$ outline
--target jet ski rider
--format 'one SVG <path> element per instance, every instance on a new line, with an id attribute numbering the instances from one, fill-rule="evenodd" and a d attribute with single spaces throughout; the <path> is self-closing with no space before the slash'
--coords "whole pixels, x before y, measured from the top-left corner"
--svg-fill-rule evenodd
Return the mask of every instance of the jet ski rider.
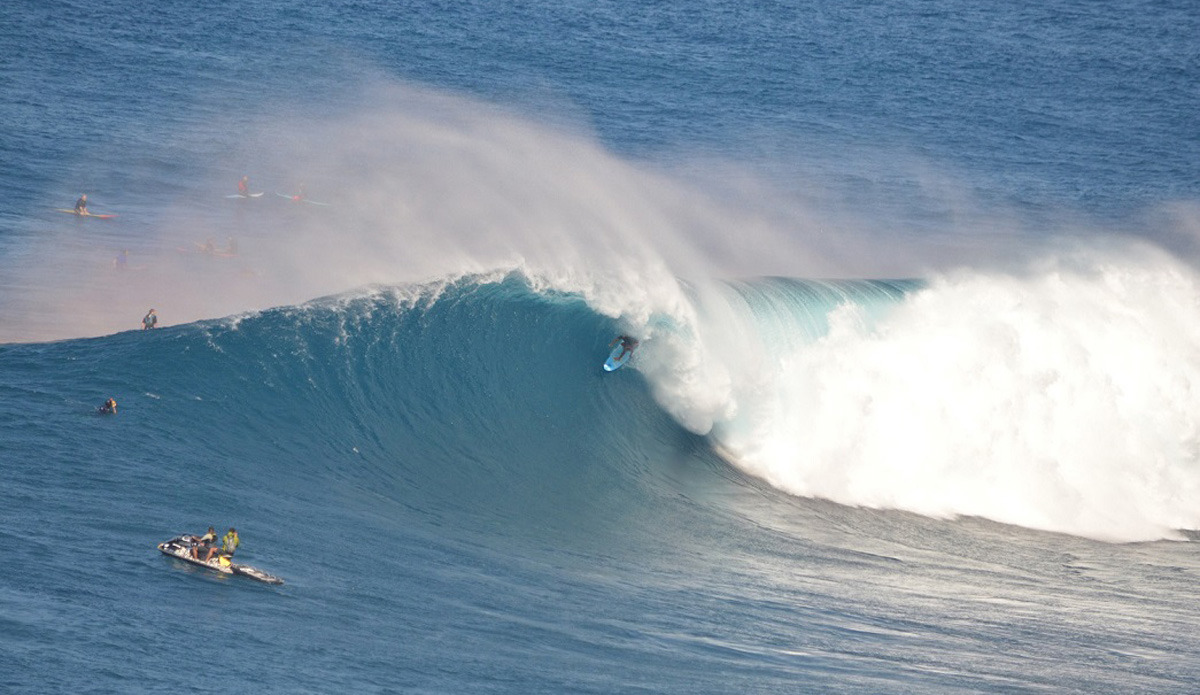
<path id="1" fill-rule="evenodd" d="M 217 539 L 214 526 L 210 526 L 205 534 L 199 538 L 196 544 L 192 546 L 190 552 L 193 559 L 199 559 L 198 555 L 199 551 L 202 547 L 206 549 L 211 550 L 215 544 Z"/>

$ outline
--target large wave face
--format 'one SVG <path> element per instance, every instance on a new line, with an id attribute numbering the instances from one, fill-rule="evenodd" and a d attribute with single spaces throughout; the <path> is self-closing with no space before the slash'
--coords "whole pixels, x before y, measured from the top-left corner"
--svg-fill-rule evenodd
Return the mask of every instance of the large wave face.
<path id="1" fill-rule="evenodd" d="M 683 429 L 656 405 L 633 370 L 605 381 L 601 367 L 613 329 L 611 320 L 591 310 L 579 296 L 533 289 L 527 279 L 512 275 L 411 287 L 386 287 L 227 319 L 58 344 L 71 355 L 106 350 L 102 379 L 122 403 L 121 423 L 137 429 L 135 448 L 151 449 L 165 460 L 204 461 L 196 470 L 172 471 L 169 498 L 194 489 L 195 513 L 202 516 L 227 508 L 245 518 L 247 509 L 329 506 L 387 517 L 465 518 L 462 528 L 505 529 L 503 535 L 569 535 L 573 547 L 601 541 L 603 533 L 656 525 L 638 517 L 654 511 L 637 492 L 646 461 L 672 460 L 675 451 L 695 449 L 703 440 Z M 35 348 L 12 345 L 13 353 Z"/>
<path id="2" fill-rule="evenodd" d="M 763 280 L 668 286 L 621 301 L 623 282 L 586 287 L 515 274 L 323 302 L 292 310 L 340 337 L 325 347 L 303 335 L 256 335 L 276 324 L 250 319 L 214 343 L 249 341 L 302 356 L 289 373 L 263 378 L 310 395 L 315 428 L 346 417 L 370 438 L 337 442 L 340 451 L 412 452 L 418 459 L 471 461 L 485 455 L 438 447 L 463 447 L 462 438 L 438 434 L 449 426 L 484 433 L 483 450 L 496 461 L 520 461 L 517 509 L 544 503 L 528 490 L 552 490 L 556 471 L 530 469 L 556 446 L 561 460 L 587 459 L 595 471 L 619 461 L 665 455 L 678 437 L 663 412 L 707 441 L 734 465 L 791 494 L 941 517 L 978 516 L 1013 524 L 1110 540 L 1156 539 L 1200 526 L 1193 500 L 1200 487 L 1196 424 L 1200 403 L 1200 308 L 1194 271 L 1160 254 L 1126 249 L 1122 261 L 1079 255 L 1018 274 L 965 272 L 920 282 Z M 605 389 L 594 399 L 606 334 L 620 328 L 644 337 L 632 369 L 643 373 L 661 412 L 647 398 Z M 561 480 L 577 509 L 594 508 L 591 494 Z M 465 509 L 482 508 L 474 484 L 462 496 Z M 260 405 L 260 415 L 266 422 L 286 408 Z M 399 430 L 404 440 L 385 441 Z"/>
<path id="3" fill-rule="evenodd" d="M 488 524 L 525 524 L 541 529 L 640 527 L 631 517 L 655 509 L 638 494 L 641 467 L 707 443 L 730 463 L 786 492 L 856 506 L 905 510 L 936 517 L 979 516 L 1006 523 L 1109 540 L 1157 539 L 1200 527 L 1197 418 L 1200 407 L 1200 308 L 1195 273 L 1169 258 L 1146 252 L 1117 261 L 1081 257 L 1017 274 L 962 273 L 921 282 L 762 280 L 693 284 L 656 282 L 630 294 L 625 281 L 577 286 L 568 279 L 503 273 L 411 287 L 390 287 L 170 330 L 73 343 L 80 350 L 128 351 L 137 376 L 111 377 L 116 388 L 152 396 L 134 417 L 155 447 L 170 449 L 184 427 L 212 451 L 210 473 L 254 489 L 260 475 L 278 476 L 281 492 L 318 502 L 313 491 L 383 500 L 436 516 L 452 509 Z M 629 369 L 606 375 L 598 368 L 616 331 L 632 332 L 644 339 Z M 237 494 L 207 503 L 238 504 Z"/>

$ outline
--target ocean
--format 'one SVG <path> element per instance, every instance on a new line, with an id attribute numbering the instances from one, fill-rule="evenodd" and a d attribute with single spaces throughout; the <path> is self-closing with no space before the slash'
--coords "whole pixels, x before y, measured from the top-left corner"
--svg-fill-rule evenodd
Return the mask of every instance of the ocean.
<path id="1" fill-rule="evenodd" d="M 0 9 L 0 650 L 0 691 L 7 693 L 1182 693 L 1200 691 L 1198 582 L 1200 526 L 1200 5 L 1172 0 L 1008 2 L 507 2 L 147 3 L 11 0 Z M 156 543 L 212 526 L 241 532 L 235 560 L 283 577 L 280 587 L 201 568 L 158 553 Z M 624 333 L 641 341 L 628 367 L 604 372 L 610 341 Z M 65 214 L 85 192 L 93 218 Z M 159 328 L 141 330 L 151 307 Z M 118 414 L 96 413 L 111 396 Z"/>

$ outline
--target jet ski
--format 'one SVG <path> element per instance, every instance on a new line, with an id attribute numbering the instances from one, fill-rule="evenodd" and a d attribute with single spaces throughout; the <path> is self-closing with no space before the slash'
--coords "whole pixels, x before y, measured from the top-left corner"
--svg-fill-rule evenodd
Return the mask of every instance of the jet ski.
<path id="1" fill-rule="evenodd" d="M 190 550 L 200 544 L 200 539 L 190 535 L 182 535 L 158 544 L 157 548 L 166 555 L 225 574 L 246 576 L 266 583 L 279 585 L 284 583 L 283 579 L 256 568 L 250 566 L 232 562 L 231 558 L 223 554 L 216 554 L 209 561 L 193 558 Z"/>

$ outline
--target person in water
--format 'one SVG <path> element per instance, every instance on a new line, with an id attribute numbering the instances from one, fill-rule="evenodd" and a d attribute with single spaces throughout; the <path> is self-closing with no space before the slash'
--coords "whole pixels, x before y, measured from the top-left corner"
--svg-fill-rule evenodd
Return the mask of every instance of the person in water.
<path id="1" fill-rule="evenodd" d="M 102 414 L 117 414 L 117 403 L 114 398 L 109 397 L 102 406 L 98 408 L 98 412 Z"/>
<path id="2" fill-rule="evenodd" d="M 610 348 L 621 342 L 622 350 L 616 359 L 618 362 L 628 353 L 632 353 L 639 344 L 639 340 L 626 335 L 620 335 L 608 344 Z"/>
<path id="3" fill-rule="evenodd" d="M 245 197 L 249 197 L 250 193 L 248 183 L 248 176 L 244 175 L 241 179 L 238 184 L 238 192 L 241 196 Z"/>
<path id="4" fill-rule="evenodd" d="M 113 264 L 117 270 L 126 270 L 128 266 L 128 250 L 121 250 L 114 259 Z"/>
<path id="5" fill-rule="evenodd" d="M 74 213 L 81 215 L 86 215 L 90 214 L 87 208 L 87 194 L 84 192 L 76 202 L 74 208 Z"/>
<path id="6" fill-rule="evenodd" d="M 222 544 L 220 548 L 221 555 L 232 557 L 240 544 L 240 538 L 235 528 L 230 527 L 228 531 L 222 538 Z M 210 546 L 204 559 L 205 562 L 210 561 L 213 555 L 217 553 L 218 547 Z"/>
<path id="7" fill-rule="evenodd" d="M 198 551 L 202 548 L 207 550 L 213 548 L 217 539 L 214 526 L 210 526 L 205 534 L 199 538 L 195 544 L 191 547 L 190 552 L 193 559 L 199 559 Z"/>
<path id="8" fill-rule="evenodd" d="M 152 329 L 156 328 L 158 320 L 155 309 L 151 308 L 143 319 L 143 330 Z"/>

